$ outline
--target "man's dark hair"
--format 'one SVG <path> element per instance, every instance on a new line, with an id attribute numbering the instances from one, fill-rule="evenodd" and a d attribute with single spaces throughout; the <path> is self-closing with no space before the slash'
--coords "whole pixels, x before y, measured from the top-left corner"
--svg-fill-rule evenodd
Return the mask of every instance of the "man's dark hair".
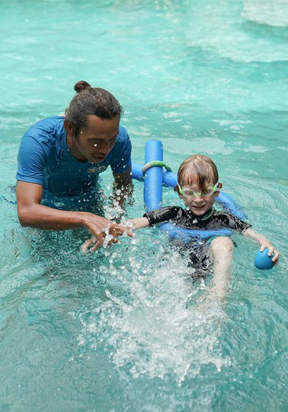
<path id="1" fill-rule="evenodd" d="M 102 119 L 111 119 L 116 116 L 120 118 L 123 113 L 123 109 L 118 101 L 111 93 L 104 89 L 91 87 L 90 84 L 85 81 L 80 81 L 74 85 L 74 89 L 78 94 L 73 98 L 65 112 L 65 118 L 74 126 L 74 137 L 78 137 L 81 128 L 86 127 L 87 116 L 92 115 L 98 116 Z"/>

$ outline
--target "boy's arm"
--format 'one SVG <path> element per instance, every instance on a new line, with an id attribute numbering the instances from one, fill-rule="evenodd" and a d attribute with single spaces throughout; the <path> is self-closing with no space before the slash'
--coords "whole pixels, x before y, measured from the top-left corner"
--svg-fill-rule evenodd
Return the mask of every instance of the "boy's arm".
<path id="1" fill-rule="evenodd" d="M 252 239 L 259 243 L 260 247 L 261 245 L 260 251 L 263 252 L 267 247 L 269 250 L 268 256 L 272 256 L 272 254 L 274 255 L 272 259 L 272 261 L 276 263 L 277 264 L 279 260 L 279 252 L 275 249 L 271 243 L 264 235 L 256 233 L 252 228 L 247 228 L 243 233 L 243 235 Z"/>
<path id="2" fill-rule="evenodd" d="M 128 220 L 128 224 L 132 224 L 132 228 L 136 230 L 142 228 L 155 225 L 155 224 L 164 222 L 174 218 L 180 213 L 182 212 L 182 208 L 175 206 L 177 207 L 166 207 L 148 212 L 141 218 L 137 218 Z"/>
<path id="3" fill-rule="evenodd" d="M 132 228 L 135 230 L 142 228 L 147 227 L 149 226 L 149 222 L 147 218 L 146 217 L 142 217 L 140 218 L 136 218 L 128 220 L 128 224 L 132 224 Z"/>

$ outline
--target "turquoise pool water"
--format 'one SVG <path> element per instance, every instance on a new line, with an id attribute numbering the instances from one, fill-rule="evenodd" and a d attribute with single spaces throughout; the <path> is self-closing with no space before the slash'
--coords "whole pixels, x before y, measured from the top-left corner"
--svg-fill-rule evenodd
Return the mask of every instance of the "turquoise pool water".
<path id="1" fill-rule="evenodd" d="M 71 0 L 2 0 L 0 4 L 1 33 L 0 88 L 1 92 L 0 125 L 1 250 L 0 303 L 0 412 L 84 412 L 288 411 L 288 358 L 287 199 L 288 177 L 287 155 L 288 103 L 288 7 L 284 1 L 156 0 L 152 1 L 124 0 L 75 1 Z M 80 78 L 112 91 L 124 106 L 125 114 L 122 123 L 128 128 L 133 144 L 133 160 L 142 164 L 145 141 L 151 137 L 163 140 L 166 161 L 174 170 L 188 154 L 200 152 L 211 156 L 218 165 L 222 180 L 229 193 L 245 211 L 256 230 L 270 238 L 282 254 L 280 265 L 271 272 L 259 272 L 253 266 L 253 258 L 258 246 L 239 236 L 235 237 L 237 245 L 227 300 L 224 305 L 214 304 L 204 308 L 197 304 L 197 296 L 204 292 L 192 283 L 183 258 L 176 251 L 172 252 L 164 236 L 152 230 L 141 231 L 135 240 L 123 239 L 120 245 L 88 257 L 81 256 L 78 249 L 86 233 L 74 231 L 54 234 L 19 228 L 17 217 L 11 188 L 15 183 L 16 157 L 21 136 L 32 123 L 41 118 L 63 112 L 73 95 L 73 86 Z M 135 182 L 135 203 L 126 212 L 133 217 L 143 212 L 142 183 Z M 108 193 L 111 186 L 111 174 L 104 172 L 102 187 Z M 164 190 L 165 205 L 177 202 L 171 190 Z M 112 214 L 106 199 L 106 214 Z"/>

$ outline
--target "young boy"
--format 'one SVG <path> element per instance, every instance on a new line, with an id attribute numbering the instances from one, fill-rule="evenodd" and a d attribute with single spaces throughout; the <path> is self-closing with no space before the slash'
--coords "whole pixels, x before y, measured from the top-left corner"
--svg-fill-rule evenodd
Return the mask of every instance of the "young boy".
<path id="1" fill-rule="evenodd" d="M 217 167 L 209 157 L 200 154 L 190 156 L 182 162 L 178 171 L 178 184 L 175 189 L 180 197 L 184 202 L 186 209 L 176 206 L 167 207 L 145 213 L 143 217 L 129 220 L 132 225 L 133 229 L 137 229 L 146 227 L 169 221 L 185 228 L 214 230 L 224 228 L 231 228 L 256 241 L 261 245 L 261 251 L 268 247 L 270 256 L 274 253 L 273 261 L 277 263 L 279 258 L 279 254 L 266 237 L 255 232 L 251 227 L 251 225 L 224 211 L 216 211 L 214 208 L 215 199 L 219 194 L 222 185 L 219 180 Z M 189 250 L 190 265 L 194 267 L 196 271 L 193 277 L 203 274 L 207 269 L 210 263 L 213 262 L 214 281 L 215 285 L 214 290 L 215 294 L 220 297 L 224 297 L 225 293 L 225 287 L 233 256 L 233 241 L 228 237 L 220 236 L 213 239 L 209 246 L 209 241 L 205 241 L 193 240 L 186 246 Z M 92 238 L 83 245 L 82 250 L 86 252 L 88 248 L 93 242 Z M 95 246 L 90 250 L 96 250 Z"/>

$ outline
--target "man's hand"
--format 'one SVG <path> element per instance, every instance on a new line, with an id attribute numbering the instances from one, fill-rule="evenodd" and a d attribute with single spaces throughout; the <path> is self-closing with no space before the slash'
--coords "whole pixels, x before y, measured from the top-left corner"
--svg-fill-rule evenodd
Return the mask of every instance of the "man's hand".
<path id="1" fill-rule="evenodd" d="M 119 235 L 120 237 L 126 231 L 124 227 L 100 216 L 89 214 L 89 216 L 85 216 L 84 221 L 84 225 L 90 232 L 93 236 L 93 241 L 91 242 L 96 244 L 93 248 L 95 250 L 102 245 L 106 237 L 107 236 L 111 236 L 107 244 L 117 243 Z"/>
<path id="2" fill-rule="evenodd" d="M 87 240 L 82 244 L 81 249 L 82 253 L 85 254 L 89 251 L 89 252 L 93 252 L 103 245 L 104 241 L 108 245 L 118 242 L 118 236 L 125 234 L 131 237 L 135 236 L 131 231 L 129 226 L 120 225 L 112 222 L 103 218 L 103 223 L 102 221 L 103 225 L 105 220 L 106 223 L 99 232 L 99 228 L 96 229 L 96 236 L 92 231 L 88 226 L 86 226 L 92 234 L 94 234 L 94 237 Z M 100 216 L 94 216 L 98 218 Z"/>

